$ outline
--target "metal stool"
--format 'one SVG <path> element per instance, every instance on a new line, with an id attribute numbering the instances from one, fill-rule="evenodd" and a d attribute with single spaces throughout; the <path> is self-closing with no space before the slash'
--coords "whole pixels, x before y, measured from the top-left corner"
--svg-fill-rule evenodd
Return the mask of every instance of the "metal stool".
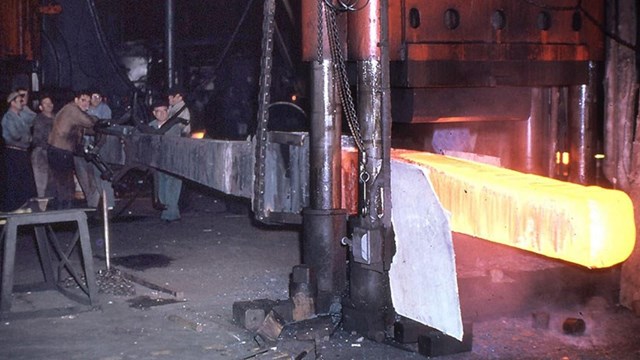
<path id="1" fill-rule="evenodd" d="M 4 240 L 4 254 L 2 272 L 2 283 L 0 291 L 0 314 L 5 318 L 11 308 L 12 294 L 14 287 L 14 268 L 18 226 L 29 225 L 34 226 L 38 251 L 47 288 L 56 289 L 66 296 L 78 302 L 92 306 L 96 305 L 97 286 L 93 266 L 91 246 L 85 211 L 92 209 L 70 209 L 27 213 L 1 213 L 0 218 L 7 219 L 0 235 L 0 245 Z M 57 285 L 49 244 L 52 246 L 59 260 L 57 265 L 58 277 L 63 269 L 66 269 L 86 296 L 79 296 Z M 76 221 L 78 227 L 67 249 L 63 249 L 50 224 Z M 81 277 L 73 267 L 69 260 L 70 255 L 78 243 L 78 239 L 80 244 L 82 263 L 85 279 L 84 284 Z"/>

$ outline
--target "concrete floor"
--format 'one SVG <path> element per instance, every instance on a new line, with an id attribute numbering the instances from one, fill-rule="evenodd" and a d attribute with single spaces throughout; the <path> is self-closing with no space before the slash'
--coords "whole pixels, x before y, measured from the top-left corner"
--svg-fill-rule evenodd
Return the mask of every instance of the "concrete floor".
<path id="1" fill-rule="evenodd" d="M 261 299 L 286 299 L 288 295 L 288 279 L 292 266 L 299 263 L 299 232 L 294 228 L 270 228 L 255 225 L 248 215 L 229 212 L 223 200 L 211 194 L 193 193 L 180 222 L 164 224 L 148 199 L 140 199 L 110 225 L 111 255 L 118 268 L 165 288 L 184 293 L 184 301 L 174 302 L 175 297 L 134 283 L 135 295 L 121 296 L 103 293 L 99 295 L 99 308 L 65 315 L 49 311 L 45 317 L 1 321 L 0 326 L 0 359 L 95 359 L 108 360 L 131 359 L 266 359 L 285 358 L 273 348 L 261 353 L 252 333 L 237 326 L 232 319 L 232 306 L 235 301 Z M 591 291 L 577 290 L 570 283 L 585 282 L 584 278 L 562 275 L 577 271 L 564 264 L 498 247 L 494 253 L 477 250 L 493 247 L 475 239 L 457 238 L 460 286 L 464 317 L 473 321 L 473 352 L 440 357 L 446 359 L 640 359 L 640 318 L 617 306 L 607 279 L 615 275 L 615 271 L 589 277 Z M 423 359 L 422 355 L 371 341 L 339 329 L 331 338 L 316 344 L 317 359 Z M 32 282 L 41 278 L 35 248 L 28 232 L 24 232 L 18 249 L 16 271 L 16 284 Z M 34 311 L 77 304 L 52 291 L 13 295 L 13 311 Z M 96 269 L 105 269 L 103 232 L 100 224 L 94 224 L 91 230 Z M 569 317 L 584 319 L 587 330 L 581 335 L 565 335 L 562 330 L 562 322 Z M 540 328 L 532 326 L 532 312 L 548 314 L 549 326 Z M 128 255 L 140 260 L 140 255 L 149 262 L 123 262 Z M 544 292 L 544 276 L 556 278 Z M 542 287 L 536 278 L 536 274 L 543 274 Z M 196 330 L 188 327 L 194 324 L 200 324 Z"/>

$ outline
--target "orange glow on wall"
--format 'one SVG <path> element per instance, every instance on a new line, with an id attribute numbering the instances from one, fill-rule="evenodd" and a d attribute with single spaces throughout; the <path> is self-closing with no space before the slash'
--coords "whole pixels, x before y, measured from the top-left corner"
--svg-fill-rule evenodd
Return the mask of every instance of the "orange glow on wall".
<path id="1" fill-rule="evenodd" d="M 205 135 L 205 132 L 203 131 L 199 131 L 201 132 L 195 132 L 191 134 L 191 138 L 194 139 L 203 139 Z"/>
<path id="2" fill-rule="evenodd" d="M 630 255 L 635 243 L 635 226 L 632 202 L 626 193 L 594 186 L 584 186 L 479 163 L 423 152 L 395 150 L 391 158 L 417 164 L 425 170 L 444 208 L 451 212 L 451 226 L 454 231 L 581 265 L 590 268 L 605 268 L 621 263 Z"/>

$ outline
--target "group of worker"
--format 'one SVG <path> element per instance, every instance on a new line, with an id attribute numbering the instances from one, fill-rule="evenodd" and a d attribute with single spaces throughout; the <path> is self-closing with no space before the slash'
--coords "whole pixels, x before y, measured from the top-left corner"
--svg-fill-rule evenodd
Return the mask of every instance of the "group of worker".
<path id="1" fill-rule="evenodd" d="M 0 211 L 17 211 L 35 197 L 50 199 L 48 209 L 56 210 L 72 208 L 75 204 L 75 175 L 84 194 L 86 206 L 97 209 L 102 199 L 111 210 L 115 204 L 115 197 L 111 181 L 103 176 L 96 164 L 89 161 L 84 155 L 88 148 L 93 143 L 96 129 L 112 125 L 112 113 L 99 90 L 83 90 L 75 92 L 74 99 L 55 112 L 54 98 L 46 94 L 41 95 L 38 102 L 39 113 L 34 112 L 29 106 L 29 91 L 23 87 L 10 92 L 6 99 L 9 106 L 1 121 L 4 144 L 3 159 L 5 179 L 0 204 Z M 182 89 L 177 87 L 170 90 L 166 101 L 160 100 L 153 103 L 152 107 L 154 119 L 148 126 L 161 130 L 167 136 L 190 136 L 190 113 L 184 101 Z M 155 176 L 155 191 L 162 205 L 161 219 L 169 223 L 180 219 L 178 203 L 183 182 L 177 177 L 158 171 Z M 168 121 L 178 117 L 180 121 Z"/>

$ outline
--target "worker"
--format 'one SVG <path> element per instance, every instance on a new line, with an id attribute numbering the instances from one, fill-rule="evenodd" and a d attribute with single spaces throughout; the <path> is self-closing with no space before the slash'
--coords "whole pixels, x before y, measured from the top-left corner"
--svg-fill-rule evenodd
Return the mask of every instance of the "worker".
<path id="1" fill-rule="evenodd" d="M 44 197 L 47 184 L 49 170 L 47 156 L 48 138 L 53 125 L 54 111 L 54 104 L 50 95 L 41 95 L 38 107 L 40 111 L 36 116 L 33 122 L 33 132 L 32 145 L 31 160 L 37 193 L 38 197 Z"/>
<path id="2" fill-rule="evenodd" d="M 13 211 L 19 208 L 23 205 L 31 198 L 37 195 L 29 153 L 29 149 L 31 142 L 31 132 L 32 118 L 30 114 L 23 111 L 24 107 L 24 101 L 19 92 L 15 91 L 9 94 L 6 100 L 9 105 L 9 108 L 2 118 L 1 122 L 2 128 L 2 135 L 4 142 L 4 160 L 6 181 L 4 181 L 2 211 Z"/>
<path id="3" fill-rule="evenodd" d="M 109 106 L 104 102 L 104 98 L 102 94 L 99 90 L 95 89 L 91 91 L 90 105 L 87 111 L 88 114 L 96 117 L 99 119 L 112 119 L 112 112 Z"/>
<path id="4" fill-rule="evenodd" d="M 191 129 L 190 123 L 191 119 L 191 115 L 189 110 L 185 102 L 185 92 L 183 88 L 179 86 L 174 86 L 169 90 L 168 95 L 169 106 L 168 113 L 168 118 L 177 117 L 183 119 L 183 124 L 182 131 L 180 135 L 184 137 L 190 137 Z"/>
<path id="5" fill-rule="evenodd" d="M 89 91 L 77 91 L 74 100 L 65 105 L 57 114 L 54 119 L 52 129 L 48 139 L 49 146 L 47 152 L 50 173 L 45 196 L 54 197 L 54 203 L 51 207 L 64 209 L 72 207 L 75 192 L 74 173 L 74 154 L 79 152 L 77 148 L 80 143 L 83 128 L 91 131 L 98 119 L 87 114 L 90 101 Z"/>
<path id="6" fill-rule="evenodd" d="M 101 178 L 101 173 L 94 163 L 88 161 L 85 157 L 83 152 L 78 152 L 74 159 L 75 170 L 78 181 L 83 192 L 88 207 L 93 208 L 98 208 L 104 191 L 107 199 L 107 208 L 112 209 L 115 204 L 115 197 L 113 188 L 111 182 Z M 112 112 L 109 106 L 103 100 L 103 96 L 99 90 L 95 89 L 90 91 L 90 105 L 86 113 L 100 120 L 109 121 L 112 117 Z M 95 140 L 92 129 L 87 129 L 92 133 L 90 134 L 83 130 L 82 143 L 82 151 L 88 146 L 92 146 Z"/>
<path id="7" fill-rule="evenodd" d="M 154 178 L 155 189 L 159 201 L 164 207 L 161 214 L 161 219 L 167 223 L 180 220 L 179 201 L 182 188 L 182 179 L 161 171 L 156 171 Z M 165 136 L 172 136 L 179 137 L 188 126 L 180 122 L 168 122 L 169 118 L 169 108 L 167 103 L 163 101 L 159 101 L 152 105 L 153 115 L 155 119 L 148 124 L 155 129 L 163 130 Z M 169 126 L 168 130 L 165 126 Z"/>
<path id="8" fill-rule="evenodd" d="M 23 112 L 27 117 L 30 122 L 32 122 L 35 118 L 37 114 L 30 108 L 29 99 L 29 90 L 23 87 L 21 87 L 16 89 L 16 91 L 20 94 L 22 103 L 23 103 Z"/>

